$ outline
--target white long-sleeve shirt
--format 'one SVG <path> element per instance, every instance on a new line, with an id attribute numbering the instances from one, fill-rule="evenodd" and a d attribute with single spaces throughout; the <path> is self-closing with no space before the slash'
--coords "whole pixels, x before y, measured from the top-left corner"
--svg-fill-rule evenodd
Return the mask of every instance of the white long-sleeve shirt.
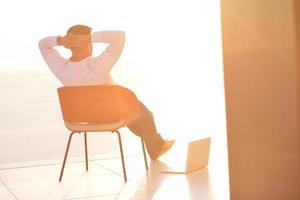
<path id="1" fill-rule="evenodd" d="M 122 31 L 103 31 L 99 32 L 94 32 L 92 35 L 92 43 L 109 43 L 106 49 L 100 55 L 96 57 L 90 56 L 82 60 L 77 62 L 73 62 L 61 56 L 57 50 L 54 47 L 58 45 L 57 42 L 57 36 L 52 36 L 42 39 L 39 43 L 39 47 L 43 57 L 50 69 L 53 73 L 64 86 L 92 85 L 112 84 L 113 81 L 110 75 L 110 71 L 120 56 L 122 52 L 124 46 L 125 40 L 125 33 Z"/>

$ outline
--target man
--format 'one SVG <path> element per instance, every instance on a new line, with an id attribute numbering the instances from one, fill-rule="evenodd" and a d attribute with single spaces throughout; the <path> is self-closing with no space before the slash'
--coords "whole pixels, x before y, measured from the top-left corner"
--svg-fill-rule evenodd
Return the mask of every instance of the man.
<path id="1" fill-rule="evenodd" d="M 52 36 L 42 39 L 39 43 L 40 50 L 44 59 L 52 72 L 60 81 L 65 86 L 94 85 L 114 84 L 110 74 L 111 69 L 117 61 L 121 54 L 125 43 L 125 33 L 122 31 L 104 31 L 91 33 L 91 28 L 84 25 L 75 25 L 68 29 L 66 36 Z M 135 134 L 143 138 L 146 144 L 146 147 L 151 159 L 155 160 L 169 150 L 173 144 L 175 140 L 168 141 L 163 139 L 157 132 L 152 112 L 148 110 L 144 104 L 140 102 L 141 110 L 141 114 L 138 119 L 130 123 L 127 127 Z M 99 56 L 93 57 L 92 54 L 92 43 L 108 43 L 107 48 Z M 54 47 L 60 45 L 72 51 L 72 56 L 68 59 L 62 57 Z"/>

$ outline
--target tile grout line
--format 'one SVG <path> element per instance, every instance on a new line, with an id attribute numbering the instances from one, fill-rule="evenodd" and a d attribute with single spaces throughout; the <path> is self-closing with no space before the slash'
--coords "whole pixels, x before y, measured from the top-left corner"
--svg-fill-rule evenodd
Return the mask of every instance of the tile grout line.
<path id="1" fill-rule="evenodd" d="M 133 180 L 129 178 L 127 179 L 133 183 L 137 184 L 137 185 L 146 189 L 147 192 L 148 190 L 152 192 L 156 192 L 154 190 L 150 189 L 149 190 L 146 186 L 139 183 L 134 180 Z M 123 175 L 117 172 L 113 171 L 107 167 L 96 162 L 93 164 L 95 164 L 104 168 L 107 170 L 111 171 L 112 173 L 117 175 L 123 177 Z M 145 172 L 148 174 L 148 171 Z M 150 170 L 149 168 L 148 170 Z"/>
<path id="2" fill-rule="evenodd" d="M 107 197 L 111 196 L 112 197 L 117 196 L 115 195 L 120 193 L 109 193 L 111 194 L 98 195 L 86 196 L 82 197 L 78 197 L 65 199 L 66 200 L 76 200 L 89 199 L 97 197 Z"/>
<path id="3" fill-rule="evenodd" d="M 119 176 L 122 177 L 123 177 L 123 175 L 117 172 L 116 172 L 105 166 L 100 164 L 95 161 L 90 161 L 92 162 L 96 165 L 110 171 L 114 174 Z"/>
<path id="4" fill-rule="evenodd" d="M 76 198 L 66 199 L 66 197 L 74 188 L 75 187 L 79 184 L 79 182 L 84 176 L 87 172 L 86 172 L 82 174 L 74 184 L 66 193 L 63 197 L 64 200 L 72 200 L 81 199 L 82 197 Z M 88 160 L 94 165 L 98 167 L 100 167 L 104 169 L 109 171 L 112 174 L 119 175 L 117 176 L 123 177 L 123 176 L 115 172 L 110 169 L 95 162 L 97 160 Z M 100 195 L 102 197 L 108 196 L 112 196 L 116 194 L 114 193 L 110 194 L 104 195 Z M 91 196 L 84 197 L 82 198 L 89 198 L 98 197 L 99 195 L 97 196 L 95 196 L 89 197 Z M 115 158 L 114 158 L 112 159 L 117 159 Z M 47 199 L 49 197 L 48 195 Z"/>
<path id="5" fill-rule="evenodd" d="M 58 182 L 50 191 L 49 193 L 48 191 L 48 195 L 47 193 L 44 200 L 47 200 L 49 197 L 54 191 L 58 186 L 59 184 Z"/>
<path id="6" fill-rule="evenodd" d="M 57 183 L 50 191 L 50 193 L 49 191 L 47 195 L 46 193 L 45 200 L 49 198 L 49 197 L 52 193 L 53 191 L 54 193 L 55 187 L 56 189 L 59 183 Z"/>
<path id="7" fill-rule="evenodd" d="M 15 195 L 5 183 L 0 177 L 0 181 L 3 185 L 13 197 L 14 198 L 17 200 L 19 199 L 15 196 Z"/>
<path id="8" fill-rule="evenodd" d="M 56 165 L 60 165 L 63 163 L 58 161 L 54 163 L 36 164 L 34 164 L 26 166 L 10 167 L 8 167 L 0 168 L 0 171 L 4 170 L 17 169 L 25 168 L 38 167 L 45 166 Z M 94 159 L 89 159 L 89 161 L 96 161 L 107 160 L 121 158 L 118 156 L 113 156 L 115 157 L 102 158 L 96 159 L 98 158 Z M 83 159 L 81 160 L 75 160 L 67 162 L 66 161 L 66 165 L 68 163 L 76 163 L 85 162 L 83 157 Z M 129 156 L 125 156 L 128 157 L 138 157 L 141 155 L 131 155 Z"/>
<path id="9" fill-rule="evenodd" d="M 67 200 L 79 200 L 88 199 L 86 200 L 93 198 L 93 199 L 97 197 L 113 197 L 117 198 L 121 195 L 123 195 L 120 192 L 118 193 L 114 193 L 102 195 L 95 195 L 89 196 L 79 197 L 64 199 Z M 145 191 L 136 191 L 139 192 L 149 192 L 149 191 L 149 190 Z M 123 194 L 130 194 L 130 192 L 126 192 Z M 150 191 L 151 192 L 152 192 L 154 191 Z"/>
<path id="10" fill-rule="evenodd" d="M 66 199 L 66 197 L 69 193 L 70 195 L 70 193 L 75 187 L 75 186 L 79 184 L 80 180 L 84 177 L 85 173 L 83 173 L 78 179 L 70 188 L 63 196 L 63 199 Z"/>
<path id="11" fill-rule="evenodd" d="M 83 172 L 85 173 L 82 173 L 78 179 L 78 181 L 77 179 L 67 192 L 63 195 L 63 199 L 65 199 L 65 198 L 71 191 L 79 182 L 82 178 L 87 172 Z M 46 195 L 45 200 L 47 200 L 58 186 L 59 186 L 61 182 L 60 182 L 58 183 L 57 183 L 51 191 Z"/>
<path id="12" fill-rule="evenodd" d="M 114 158 L 95 159 L 88 160 L 92 163 L 97 166 L 109 171 L 109 172 L 118 176 L 123 177 L 123 175 L 119 173 L 114 171 L 107 167 L 96 162 L 98 161 L 105 160 L 116 159 L 120 157 L 112 157 Z M 16 167 L 10 168 L 0 169 L 0 171 L 5 170 L 19 169 L 26 168 L 30 168 L 48 166 L 61 164 L 59 163 L 52 163 L 50 164 L 34 165 L 30 166 Z M 66 197 L 74 188 L 84 176 L 86 173 L 86 172 L 82 174 L 81 174 L 79 178 L 76 181 L 70 188 L 63 196 L 63 199 L 67 198 Z M 18 199 L 15 195 L 10 189 L 4 182 L 0 177 L 0 183 L 1 181 L 3 185 L 16 200 L 18 200 Z M 57 183 L 46 195 L 44 199 L 48 199 L 54 191 L 59 185 L 59 183 Z M 130 179 L 131 182 L 137 184 L 137 185 L 146 189 L 146 191 L 148 190 L 145 186 L 138 183 Z M 77 163 L 85 162 L 83 161 L 72 161 L 68 163 L 70 164 Z M 126 156 L 129 157 L 138 157 L 141 155 L 136 155 L 134 156 Z M 112 195 L 114 194 L 110 194 L 108 195 L 104 195 L 107 196 Z"/>
<path id="13" fill-rule="evenodd" d="M 84 176 L 87 172 L 85 172 L 80 175 L 80 176 L 74 183 L 70 188 L 63 196 L 63 199 L 67 198 L 66 197 L 71 191 L 79 182 Z M 53 189 L 48 193 L 45 199 L 46 200 L 47 200 L 54 191 L 56 187 L 57 188 L 60 184 L 62 182 L 58 182 L 60 183 L 57 183 Z"/>
<path id="14" fill-rule="evenodd" d="M 80 181 L 84 176 L 84 175 L 88 173 L 86 172 L 82 173 L 82 174 L 78 179 L 70 188 L 65 194 L 63 197 L 63 199 L 66 199 L 66 197 L 69 193 L 70 195 L 70 193 L 76 186 L 77 185 L 78 185 Z M 97 164 L 90 160 L 87 161 L 91 161 L 95 166 Z M 97 165 L 98 167 L 100 166 L 98 165 Z M 110 170 L 109 170 L 109 171 L 113 172 Z"/>

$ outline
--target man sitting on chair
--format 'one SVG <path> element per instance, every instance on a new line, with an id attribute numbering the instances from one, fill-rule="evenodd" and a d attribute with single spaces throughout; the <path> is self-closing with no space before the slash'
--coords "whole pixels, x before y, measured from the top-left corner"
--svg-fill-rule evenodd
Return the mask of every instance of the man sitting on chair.
<path id="1" fill-rule="evenodd" d="M 41 53 L 45 61 L 53 73 L 64 86 L 97 85 L 114 84 L 110 74 L 111 69 L 117 61 L 121 54 L 125 43 L 125 33 L 122 31 L 103 31 L 91 33 L 91 28 L 84 25 L 75 25 L 68 29 L 66 36 L 52 36 L 44 38 L 39 43 Z M 139 118 L 132 122 L 127 126 L 133 133 L 143 138 L 145 142 L 147 150 L 151 159 L 155 160 L 169 150 L 173 144 L 175 140 L 164 140 L 158 132 L 157 132 L 152 112 L 140 101 L 141 113 Z M 92 56 L 92 43 L 107 43 L 109 44 L 105 50 L 99 56 L 95 57 Z M 72 51 L 72 56 L 68 59 L 62 57 L 54 47 L 60 45 Z"/>

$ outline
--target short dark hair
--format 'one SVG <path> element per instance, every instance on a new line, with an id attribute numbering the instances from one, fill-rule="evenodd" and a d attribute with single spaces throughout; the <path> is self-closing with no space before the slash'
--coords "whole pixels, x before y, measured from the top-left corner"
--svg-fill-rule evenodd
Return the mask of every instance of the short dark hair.
<path id="1" fill-rule="evenodd" d="M 85 25 L 73 25 L 75 26 L 70 27 L 67 32 L 68 33 L 73 33 L 75 35 L 90 35 L 91 33 L 92 28 L 89 27 Z"/>

